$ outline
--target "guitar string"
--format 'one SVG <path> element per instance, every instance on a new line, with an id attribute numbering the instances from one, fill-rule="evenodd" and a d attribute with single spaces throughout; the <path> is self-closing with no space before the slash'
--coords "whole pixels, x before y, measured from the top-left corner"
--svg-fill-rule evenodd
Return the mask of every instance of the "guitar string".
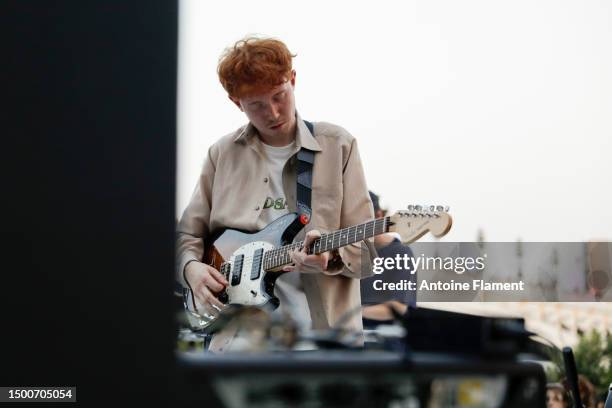
<path id="1" fill-rule="evenodd" d="M 322 238 L 317 238 L 317 240 L 311 244 L 314 247 L 317 242 L 321 242 L 324 237 L 328 242 L 331 235 L 332 245 L 336 238 L 341 237 L 343 233 L 348 233 L 351 229 L 355 229 L 355 235 L 359 227 L 364 227 L 365 235 L 375 232 L 377 228 L 382 226 L 383 230 L 379 233 L 374 234 L 371 236 L 379 235 L 385 232 L 384 230 L 389 221 L 389 217 L 388 216 L 354 226 L 348 227 L 326 234 L 322 234 Z M 261 263 L 264 264 L 267 256 L 269 260 L 270 253 L 277 252 L 284 257 L 288 254 L 290 250 L 299 249 L 303 248 L 304 240 L 281 247 L 275 248 L 265 252 L 261 255 L 262 259 Z M 243 257 L 242 261 L 243 265 L 248 262 L 251 262 L 254 258 L 254 256 Z M 264 269 L 282 266 L 283 264 L 279 265 L 271 265 Z M 227 261 L 222 264 L 224 265 L 228 264 L 232 261 Z M 346 244 L 338 247 L 349 245 L 348 240 Z M 291 263 L 290 259 L 284 264 Z M 338 243 L 340 244 L 340 239 L 338 239 Z M 230 269 L 229 273 L 233 272 Z M 358 240 L 353 242 L 358 242 Z"/>
<path id="2" fill-rule="evenodd" d="M 328 242 L 331 236 L 332 246 L 335 239 L 341 237 L 344 232 L 348 233 L 350 229 L 362 227 L 363 225 L 365 234 L 374 233 L 382 222 L 383 231 L 372 235 L 378 235 L 384 233 L 384 227 L 386 224 L 388 217 L 378 219 L 362 224 L 338 230 L 328 234 L 324 234 L 310 245 L 314 247 L 316 243 L 323 241 L 323 237 Z M 272 253 L 278 253 L 279 256 L 286 257 L 289 251 L 303 247 L 304 240 L 281 247 L 272 249 L 266 252 L 264 252 L 263 257 L 269 259 Z M 246 261 L 252 261 L 255 256 L 251 256 L 243 258 L 243 263 Z M 348 240 L 346 244 L 341 245 L 339 247 L 349 245 Z M 341 240 L 339 238 L 338 243 L 340 244 Z M 262 262 L 267 261 L 264 258 Z M 274 265 L 278 267 L 282 265 Z M 371 231 L 369 230 L 371 225 Z M 286 262 L 290 264 L 290 261 Z"/>
<path id="3" fill-rule="evenodd" d="M 289 255 L 290 251 L 303 248 L 304 240 L 278 248 L 275 248 L 265 252 L 261 255 L 264 269 L 268 269 L 291 263 Z M 334 233 L 326 234 L 319 238 L 312 244 L 313 248 L 320 242 L 323 242 L 323 237 L 327 241 L 332 240 L 332 247 L 336 238 L 342 237 L 343 231 L 348 233 L 350 228 L 359 228 L 361 225 L 336 231 Z M 380 219 L 375 222 L 366 223 L 364 228 L 365 235 L 376 232 L 377 227 L 381 227 L 378 224 Z M 267 265 L 272 257 L 276 258 L 280 258 L 287 261 L 280 264 L 273 264 Z M 254 256 L 249 256 L 242 259 L 242 264 L 250 262 L 254 259 Z M 347 243 L 339 246 L 344 246 L 349 245 L 348 240 Z M 384 221 L 383 224 L 383 230 L 379 233 L 384 233 Z M 338 239 L 338 243 L 340 244 L 342 240 Z M 275 262 L 280 260 L 275 258 Z M 356 229 L 355 233 L 359 230 L 360 229 Z M 366 224 L 371 224 L 371 229 L 370 226 Z"/>
<path id="4" fill-rule="evenodd" d="M 376 223 L 387 220 L 382 219 L 379 219 L 355 226 L 335 231 L 332 233 L 327 234 L 323 234 L 321 238 L 317 238 L 317 240 L 310 245 L 314 247 L 316 243 L 323 241 L 324 237 L 327 241 L 331 235 L 332 243 L 344 233 L 342 232 L 349 232 L 350 228 L 355 228 L 365 226 L 364 230 L 369 231 L 368 224 L 372 224 L 372 233 L 376 231 L 377 226 Z M 298 241 L 298 242 L 283 246 L 284 247 L 275 248 L 268 251 L 263 254 L 264 258 L 267 257 L 269 258 L 271 253 L 278 253 L 279 255 L 283 255 L 288 254 L 289 251 L 303 247 L 304 241 Z M 250 261 L 255 257 L 250 256 L 242 259 L 244 264 L 244 260 Z M 348 240 L 346 244 L 339 246 L 344 246 L 348 245 Z M 338 240 L 339 245 L 341 240 Z M 384 229 L 383 231 L 380 233 L 384 233 Z M 384 227 L 384 221 L 383 224 Z"/>
<path id="5" fill-rule="evenodd" d="M 333 247 L 336 239 L 338 238 L 338 244 L 337 248 L 351 244 L 348 241 L 342 245 L 342 238 L 346 239 L 353 229 L 355 239 L 352 243 L 360 241 L 356 237 L 362 226 L 364 229 L 364 240 L 366 235 L 374 236 L 379 235 L 385 232 L 386 225 L 390 220 L 389 216 L 373 220 L 365 223 L 337 230 L 332 233 L 325 234 L 310 245 L 314 248 L 321 242 L 328 241 L 325 245 L 327 249 L 327 243 L 331 242 Z M 278 248 L 275 248 L 262 253 L 262 264 L 265 270 L 277 267 L 291 263 L 289 251 L 302 248 L 304 241 L 300 241 L 295 243 Z M 254 259 L 254 255 L 242 259 L 243 265 L 245 262 L 250 262 Z M 376 229 L 381 226 L 380 223 L 382 223 L 383 230 L 380 232 L 376 232 Z M 270 261 L 274 253 L 275 262 Z M 279 259 L 283 260 L 281 264 L 276 263 Z M 415 216 L 425 214 L 411 213 Z M 318 253 L 326 252 L 324 250 Z M 230 263 L 226 262 L 224 265 Z"/>
<path id="6" fill-rule="evenodd" d="M 311 245 L 316 253 L 318 247 L 319 253 L 326 252 L 330 242 L 332 248 L 336 246 L 335 243 L 337 238 L 338 245 L 337 248 L 348 245 L 360 241 L 357 238 L 358 234 L 363 236 L 365 240 L 367 235 L 374 236 L 384 233 L 385 226 L 388 220 L 388 216 L 384 218 L 378 219 L 362 224 L 341 229 L 328 234 L 324 234 Z M 275 262 L 280 261 L 286 263 L 292 262 L 288 256 L 288 250 L 284 249 L 286 247 L 282 247 L 267 251 L 268 259 L 272 258 L 276 259 L 267 267 L 271 268 L 277 267 L 282 265 Z M 293 246 L 302 247 L 304 241 L 302 241 Z M 375 232 L 382 226 L 381 232 Z M 345 244 L 342 243 L 342 239 L 346 240 Z M 348 238 L 351 235 L 353 236 L 350 241 Z"/>

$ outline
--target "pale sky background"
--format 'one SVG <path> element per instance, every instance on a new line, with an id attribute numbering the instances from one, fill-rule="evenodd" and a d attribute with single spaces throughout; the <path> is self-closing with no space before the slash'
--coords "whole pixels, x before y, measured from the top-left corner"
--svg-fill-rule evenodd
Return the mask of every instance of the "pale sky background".
<path id="1" fill-rule="evenodd" d="M 612 2 L 608 1 L 368 1 L 311 1 L 307 2 L 265 1 L 210 2 L 198 0 L 180 0 L 177 217 L 183 212 L 197 181 L 207 149 L 214 141 L 245 123 L 247 118 L 229 101 L 216 76 L 217 61 L 224 48 L 250 33 L 280 38 L 296 56 L 293 64 L 297 72 L 296 105 L 303 118 L 314 121 L 329 121 L 343 126 L 357 138 L 369 188 L 382 195 L 382 204 L 393 211 L 412 203 L 449 205 L 455 222 L 445 241 L 474 241 L 480 227 L 489 241 L 581 241 L 596 238 L 612 239 L 612 140 Z"/>

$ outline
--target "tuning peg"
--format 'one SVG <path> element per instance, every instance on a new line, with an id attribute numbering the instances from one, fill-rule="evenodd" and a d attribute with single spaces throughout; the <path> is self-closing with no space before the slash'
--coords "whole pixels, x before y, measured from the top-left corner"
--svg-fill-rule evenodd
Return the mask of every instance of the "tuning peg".
<path id="1" fill-rule="evenodd" d="M 434 205 L 430 205 L 429 208 L 429 209 L 431 212 L 435 211 L 435 207 L 436 208 Z"/>
<path id="2" fill-rule="evenodd" d="M 414 207 L 415 211 L 420 212 L 421 212 L 423 207 L 420 205 L 415 205 Z"/>
<path id="3" fill-rule="evenodd" d="M 436 207 L 436 211 L 440 212 L 444 211 L 444 207 L 440 205 L 437 205 Z"/>
<path id="4" fill-rule="evenodd" d="M 445 212 L 448 212 L 450 208 L 451 207 L 447 206 L 445 208 Z"/>
<path id="5" fill-rule="evenodd" d="M 407 206 L 407 208 L 409 211 L 413 211 L 414 207 L 415 206 L 411 204 Z"/>

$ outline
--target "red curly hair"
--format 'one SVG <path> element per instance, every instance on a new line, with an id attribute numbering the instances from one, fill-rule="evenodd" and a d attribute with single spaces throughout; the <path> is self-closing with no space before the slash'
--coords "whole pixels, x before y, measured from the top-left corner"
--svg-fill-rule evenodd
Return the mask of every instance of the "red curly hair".
<path id="1" fill-rule="evenodd" d="M 217 70 L 221 84 L 231 97 L 238 98 L 254 95 L 268 90 L 290 79 L 292 70 L 292 59 L 296 55 L 292 55 L 284 43 L 275 39 L 265 38 L 247 37 L 235 43 L 233 47 L 229 47 L 220 58 Z"/>

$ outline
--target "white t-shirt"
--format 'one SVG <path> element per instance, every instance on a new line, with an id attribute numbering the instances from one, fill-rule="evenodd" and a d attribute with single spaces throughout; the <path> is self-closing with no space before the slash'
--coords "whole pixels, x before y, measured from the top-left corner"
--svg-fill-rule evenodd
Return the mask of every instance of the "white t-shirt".
<path id="1" fill-rule="evenodd" d="M 270 171 L 268 184 L 269 190 L 261 215 L 264 221 L 268 224 L 280 217 L 289 213 L 282 180 L 282 172 L 287 161 L 293 154 L 295 146 L 295 141 L 288 145 L 280 147 L 275 147 L 262 143 L 266 157 L 266 163 Z M 302 329 L 309 329 L 311 325 L 311 320 L 306 298 L 302 288 L 300 274 L 296 272 L 282 274 L 276 281 L 275 292 L 280 301 L 280 305 L 275 314 L 289 314 Z"/>
<path id="2" fill-rule="evenodd" d="M 264 221 L 268 224 L 289 212 L 283 187 L 282 178 L 282 171 L 288 159 L 290 158 L 295 147 L 295 141 L 288 145 L 280 147 L 275 147 L 262 143 L 266 157 L 265 161 L 270 171 L 268 183 L 269 189 L 263 208 L 261 215 Z"/>

